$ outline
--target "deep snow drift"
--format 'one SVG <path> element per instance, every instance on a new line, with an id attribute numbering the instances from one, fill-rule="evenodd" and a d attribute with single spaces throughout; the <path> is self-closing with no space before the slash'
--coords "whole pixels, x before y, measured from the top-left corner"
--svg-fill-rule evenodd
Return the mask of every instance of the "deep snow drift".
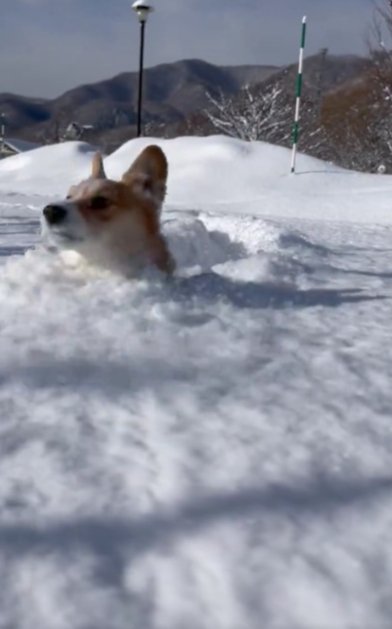
<path id="1" fill-rule="evenodd" d="M 169 194 L 164 214 L 165 230 L 179 266 L 177 278 L 166 283 L 150 276 L 131 282 L 110 274 L 68 265 L 39 247 L 39 211 L 49 198 L 65 194 L 68 185 L 88 173 L 92 147 L 76 144 L 48 147 L 0 162 L 0 587 L 0 629 L 10 629 L 240 629 L 391 629 L 392 428 L 391 359 L 392 214 L 389 176 L 353 174 L 300 155 L 298 176 L 288 176 L 289 152 L 260 143 L 250 144 L 218 138 L 159 141 L 170 161 Z M 119 177 L 148 140 L 131 141 L 105 161 L 108 174 Z"/>

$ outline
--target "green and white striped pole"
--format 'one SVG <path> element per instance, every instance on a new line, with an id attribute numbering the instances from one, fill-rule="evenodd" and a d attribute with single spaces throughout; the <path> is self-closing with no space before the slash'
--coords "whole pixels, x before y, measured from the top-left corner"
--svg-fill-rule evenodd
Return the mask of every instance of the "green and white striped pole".
<path id="1" fill-rule="evenodd" d="M 305 15 L 302 20 L 301 42 L 300 45 L 298 71 L 296 85 L 296 97 L 295 112 L 292 136 L 292 150 L 291 173 L 295 173 L 296 158 L 299 134 L 300 107 L 301 103 L 302 85 L 303 64 L 306 35 L 306 27 L 307 19 Z"/>

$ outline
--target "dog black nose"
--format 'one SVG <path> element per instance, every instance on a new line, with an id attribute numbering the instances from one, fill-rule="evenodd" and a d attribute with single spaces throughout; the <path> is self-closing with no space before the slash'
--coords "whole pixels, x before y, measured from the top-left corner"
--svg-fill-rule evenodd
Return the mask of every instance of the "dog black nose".
<path id="1" fill-rule="evenodd" d="M 63 221 L 67 213 L 65 209 L 61 206 L 57 205 L 49 205 L 44 208 L 43 213 L 48 223 L 52 225 L 60 223 Z"/>

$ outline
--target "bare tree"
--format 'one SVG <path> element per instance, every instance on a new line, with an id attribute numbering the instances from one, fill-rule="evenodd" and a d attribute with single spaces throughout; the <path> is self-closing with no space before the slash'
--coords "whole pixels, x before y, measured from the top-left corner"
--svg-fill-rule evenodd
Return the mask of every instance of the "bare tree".
<path id="1" fill-rule="evenodd" d="M 376 4 L 375 7 L 373 20 L 370 31 L 370 35 L 368 39 L 368 47 L 370 56 L 372 63 L 372 71 L 380 89 L 385 97 L 392 98 L 392 79 L 391 75 L 392 65 L 392 0 L 383 0 L 382 4 Z"/>
<path id="2" fill-rule="evenodd" d="M 371 105 L 372 120 L 366 131 L 372 135 L 374 142 L 375 163 L 387 162 L 390 170 L 392 166 L 392 0 L 383 0 L 379 3 L 376 3 L 370 37 L 368 43 L 372 65 L 368 76 L 369 90 L 372 96 Z"/>
<path id="3" fill-rule="evenodd" d="M 381 0 L 381 2 L 375 2 L 374 7 L 374 15 L 370 30 L 370 35 L 368 38 L 368 47 L 371 54 L 383 52 L 381 53 L 392 59 L 390 44 L 388 46 L 388 40 L 391 40 L 392 36 L 392 0 Z"/>
<path id="4" fill-rule="evenodd" d="M 291 108 L 284 97 L 282 88 L 276 84 L 271 84 L 260 89 L 252 88 L 249 85 L 242 89 L 236 97 L 227 97 L 221 92 L 217 98 L 208 93 L 207 95 L 211 108 L 204 110 L 209 121 L 216 130 L 230 136 L 250 141 L 258 140 L 277 141 L 281 142 L 289 136 Z"/>

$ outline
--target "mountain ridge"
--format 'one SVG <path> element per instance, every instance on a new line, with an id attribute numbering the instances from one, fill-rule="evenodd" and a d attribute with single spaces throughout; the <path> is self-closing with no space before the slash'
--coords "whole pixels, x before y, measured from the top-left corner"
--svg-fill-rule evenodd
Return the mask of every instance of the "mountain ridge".
<path id="1" fill-rule="evenodd" d="M 110 78 L 77 86 L 55 98 L 33 98 L 7 93 L 0 93 L 0 112 L 5 113 L 7 124 L 7 135 L 42 143 L 57 142 L 70 123 L 75 122 L 82 126 L 94 127 L 88 139 L 100 145 L 106 150 L 111 150 L 128 139 L 134 137 L 136 129 L 138 86 L 138 72 L 122 72 Z M 199 59 L 187 59 L 169 63 L 164 63 L 144 69 L 143 125 L 160 133 L 172 133 L 196 112 L 204 110 L 208 105 L 207 92 L 231 97 L 248 84 L 261 84 L 286 72 L 292 83 L 296 74 L 296 63 L 282 67 L 267 65 L 218 66 Z M 328 56 L 326 61 L 322 53 L 305 59 L 305 74 L 309 83 L 326 90 L 360 74 L 366 66 L 367 60 L 354 55 Z"/>

